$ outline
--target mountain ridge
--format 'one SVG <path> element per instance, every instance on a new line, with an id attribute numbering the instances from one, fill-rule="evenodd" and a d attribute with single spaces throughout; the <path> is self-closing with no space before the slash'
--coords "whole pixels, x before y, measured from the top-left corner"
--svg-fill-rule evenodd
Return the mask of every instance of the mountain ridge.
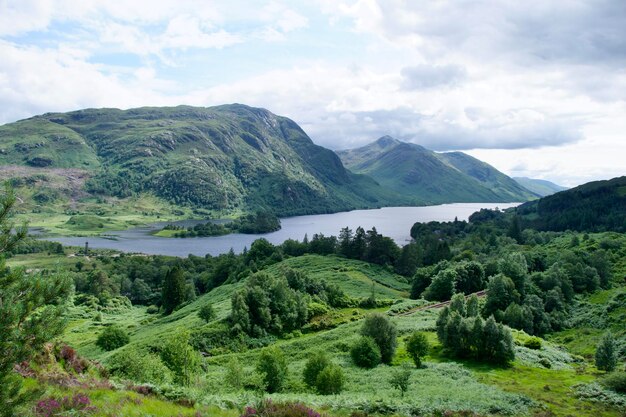
<path id="1" fill-rule="evenodd" d="M 539 196 L 524 188 L 512 179 L 486 163 L 461 152 L 437 153 L 419 145 L 400 141 L 389 136 L 383 136 L 377 140 L 360 148 L 338 151 L 337 153 L 347 168 L 358 173 L 369 175 L 381 184 L 397 192 L 419 200 L 426 204 L 438 204 L 452 202 L 511 202 L 526 201 Z"/>

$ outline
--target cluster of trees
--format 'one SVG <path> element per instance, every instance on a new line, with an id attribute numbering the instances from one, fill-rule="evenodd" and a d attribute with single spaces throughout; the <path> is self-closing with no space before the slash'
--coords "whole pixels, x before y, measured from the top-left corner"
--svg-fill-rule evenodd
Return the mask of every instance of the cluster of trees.
<path id="1" fill-rule="evenodd" d="M 243 288 L 232 296 L 232 310 L 230 319 L 234 333 L 242 332 L 252 337 L 263 337 L 269 334 L 279 335 L 301 329 L 318 309 L 316 305 L 320 304 L 331 307 L 341 307 L 346 305 L 351 301 L 341 289 L 324 281 L 313 280 L 301 272 L 286 268 L 281 275 L 273 276 L 262 272 L 252 275 L 248 280 Z"/>
<path id="2" fill-rule="evenodd" d="M 462 294 L 456 294 L 452 299 L 450 305 L 443 308 L 440 313 L 436 323 L 437 335 L 444 348 L 453 355 L 459 357 L 470 357 L 480 361 L 486 361 L 501 364 L 505 364 L 514 359 L 515 355 L 512 336 L 510 330 L 495 320 L 492 315 L 485 321 L 480 315 L 478 298 L 473 294 L 466 303 L 465 298 Z"/>
<path id="3" fill-rule="evenodd" d="M 162 230 L 173 230 L 177 231 L 173 237 L 185 238 L 190 237 L 220 236 L 232 233 L 257 234 L 268 233 L 275 231 L 280 230 L 281 226 L 279 218 L 271 212 L 263 211 L 257 211 L 256 213 L 247 215 L 228 223 L 215 223 L 210 221 L 185 228 L 180 226 L 170 225 L 166 225 Z"/>

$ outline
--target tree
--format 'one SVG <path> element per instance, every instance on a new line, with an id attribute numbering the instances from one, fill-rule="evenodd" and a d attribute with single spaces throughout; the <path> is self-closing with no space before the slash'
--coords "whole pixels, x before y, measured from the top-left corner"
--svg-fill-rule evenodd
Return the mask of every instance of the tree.
<path id="1" fill-rule="evenodd" d="M 204 303 L 198 312 L 198 316 L 207 323 L 213 319 L 214 319 L 216 314 L 212 304 L 208 303 Z"/>
<path id="2" fill-rule="evenodd" d="M 458 275 L 453 269 L 446 269 L 441 271 L 433 278 L 432 282 L 425 291 L 423 295 L 425 299 L 433 301 L 445 301 L 450 299 L 454 293 L 455 289 L 455 285 Z"/>
<path id="3" fill-rule="evenodd" d="M 364 368 L 374 368 L 380 363 L 381 357 L 381 353 L 379 348 L 375 342 L 371 337 L 362 337 L 350 348 L 350 354 L 353 361 L 357 366 Z"/>
<path id="4" fill-rule="evenodd" d="M 494 314 L 499 310 L 503 312 L 512 302 L 519 302 L 519 294 L 516 289 L 514 282 L 509 277 L 499 274 L 491 278 L 487 287 L 487 296 L 483 311 L 484 317 Z"/>
<path id="5" fill-rule="evenodd" d="M 466 303 L 466 311 L 467 317 L 474 317 L 478 315 L 480 310 L 478 297 L 474 294 L 472 294 L 468 299 Z"/>
<path id="6" fill-rule="evenodd" d="M 226 365 L 227 370 L 225 378 L 225 381 L 234 388 L 238 390 L 241 389 L 244 383 L 244 370 L 235 356 Z"/>
<path id="7" fill-rule="evenodd" d="M 420 262 L 420 257 L 419 246 L 415 243 L 409 243 L 402 248 L 400 256 L 397 261 L 395 265 L 395 271 L 399 274 L 408 277 L 412 277 L 415 273 Z"/>
<path id="8" fill-rule="evenodd" d="M 408 390 L 410 382 L 411 369 L 407 367 L 408 368 L 403 368 L 394 370 L 392 374 L 389 383 L 395 388 L 401 391 L 401 398 Z"/>
<path id="9" fill-rule="evenodd" d="M 171 314 L 178 306 L 184 302 L 185 298 L 185 281 L 182 269 L 177 266 L 175 266 L 167 272 L 164 280 L 162 292 L 162 303 L 165 314 Z"/>
<path id="10" fill-rule="evenodd" d="M 112 325 L 104 329 L 99 335 L 96 341 L 96 345 L 105 351 L 111 351 L 123 346 L 129 343 L 130 339 L 127 333 L 122 329 L 116 325 Z"/>
<path id="11" fill-rule="evenodd" d="M 310 387 L 316 386 L 318 374 L 325 368 L 331 364 L 331 363 L 327 355 L 322 351 L 318 351 L 311 356 L 307 361 L 303 373 L 303 378 L 305 383 Z"/>
<path id="12" fill-rule="evenodd" d="M 613 371 L 617 365 L 617 347 L 616 342 L 611 332 L 609 330 L 603 337 L 600 343 L 597 348 L 595 355 L 595 360 L 596 366 L 599 370 L 603 370 L 609 372 Z"/>
<path id="13" fill-rule="evenodd" d="M 286 361 L 282 350 L 276 346 L 265 348 L 260 353 L 256 368 L 257 372 L 262 376 L 265 386 L 266 392 L 273 393 L 281 390 L 286 380 L 288 370 Z"/>
<path id="14" fill-rule="evenodd" d="M 189 385 L 192 377 L 199 369 L 201 360 L 199 355 L 189 343 L 190 335 L 186 330 L 170 338 L 163 347 L 160 353 L 161 358 L 163 362 L 173 373 L 176 382 L 183 385 Z"/>
<path id="15" fill-rule="evenodd" d="M 16 408 L 27 400 L 29 396 L 22 392 L 22 378 L 13 371 L 15 364 L 26 360 L 39 351 L 45 342 L 60 334 L 63 328 L 62 316 L 66 307 L 66 301 L 70 296 L 72 287 L 71 280 L 65 275 L 28 275 L 21 269 L 10 270 L 4 264 L 4 254 L 10 251 L 26 236 L 27 230 L 26 225 L 15 227 L 11 220 L 13 208 L 16 198 L 11 189 L 7 187 L 4 194 L 0 193 L 0 353 L 0 416 L 7 417 L 16 415 Z"/>
<path id="16" fill-rule="evenodd" d="M 367 316 L 364 321 L 361 331 L 362 335 L 373 339 L 379 348 L 381 353 L 381 361 L 386 364 L 391 363 L 397 344 L 397 330 L 395 324 L 392 323 L 387 316 L 379 313 L 375 313 Z"/>
<path id="17" fill-rule="evenodd" d="M 515 240 L 518 244 L 522 244 L 523 242 L 522 231 L 520 224 L 519 218 L 516 213 L 512 219 L 508 230 L 507 235 Z"/>
<path id="18" fill-rule="evenodd" d="M 338 394 L 342 391 L 345 380 L 345 378 L 341 367 L 334 364 L 330 364 L 321 370 L 316 379 L 316 383 L 315 385 L 319 394 L 325 395 Z"/>
<path id="19" fill-rule="evenodd" d="M 422 357 L 428 353 L 429 349 L 429 344 L 427 339 L 424 333 L 418 332 L 414 332 L 408 337 L 406 344 L 406 350 L 407 352 L 414 362 L 416 367 L 419 368 L 421 367 L 421 363 Z"/>

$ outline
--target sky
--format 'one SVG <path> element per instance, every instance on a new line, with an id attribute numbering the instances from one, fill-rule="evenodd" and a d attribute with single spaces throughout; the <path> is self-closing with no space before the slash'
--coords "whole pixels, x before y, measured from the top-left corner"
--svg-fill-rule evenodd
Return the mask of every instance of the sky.
<path id="1" fill-rule="evenodd" d="M 497 1 L 337 0 L 280 1 L 238 0 L 0 0 L 0 125 L 39 114 L 97 107 L 129 108 L 143 106 L 245 104 L 262 107 L 298 122 L 317 144 L 336 150 L 361 146 L 387 135 L 438 151 L 462 150 L 511 175 L 545 179 L 567 186 L 626 175 L 626 0 Z"/>

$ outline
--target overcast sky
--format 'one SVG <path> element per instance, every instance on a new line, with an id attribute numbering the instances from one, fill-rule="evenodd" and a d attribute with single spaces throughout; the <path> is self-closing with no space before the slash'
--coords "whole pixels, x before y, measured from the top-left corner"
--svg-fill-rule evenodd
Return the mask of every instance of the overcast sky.
<path id="1" fill-rule="evenodd" d="M 626 0 L 514 1 L 311 0 L 307 1 L 107 0 L 0 0 L 0 124 L 43 113 L 93 107 L 128 108 L 147 105 L 189 105 L 208 106 L 236 102 L 264 108 L 297 121 L 316 143 L 334 149 L 358 147 L 386 134 L 439 151 L 463 150 L 510 175 L 548 179 L 567 186 L 626 174 Z"/>

